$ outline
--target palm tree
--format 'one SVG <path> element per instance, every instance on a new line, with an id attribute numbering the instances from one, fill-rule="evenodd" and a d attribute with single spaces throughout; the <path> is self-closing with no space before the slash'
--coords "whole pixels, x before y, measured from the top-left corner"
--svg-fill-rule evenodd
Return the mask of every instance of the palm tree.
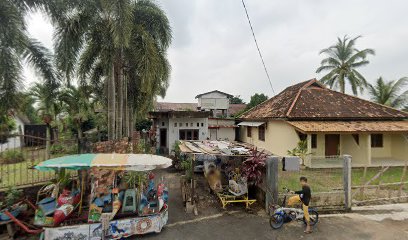
<path id="1" fill-rule="evenodd" d="M 367 83 L 363 75 L 356 70 L 358 68 L 366 65 L 370 62 L 366 59 L 368 55 L 374 55 L 375 51 L 372 49 L 357 50 L 355 47 L 356 40 L 360 38 L 360 36 L 351 39 L 344 35 L 343 39 L 339 38 L 336 44 L 320 51 L 320 53 L 328 56 L 321 61 L 321 66 L 316 71 L 317 74 L 323 71 L 330 71 L 319 80 L 323 83 L 328 85 L 332 88 L 340 89 L 341 93 L 345 93 L 346 81 L 350 84 L 353 94 L 357 95 L 358 91 L 362 92 Z"/>
<path id="2" fill-rule="evenodd" d="M 42 117 L 43 122 L 46 124 L 46 154 L 45 158 L 48 159 L 50 155 L 51 137 L 51 122 L 56 119 L 58 115 L 62 110 L 62 106 L 60 101 L 58 101 L 59 90 L 59 86 L 51 84 L 52 85 L 36 83 L 30 88 L 30 94 L 34 99 L 37 105 L 38 105 L 37 110 Z"/>
<path id="3" fill-rule="evenodd" d="M 22 63 L 25 62 L 33 66 L 41 75 L 47 85 L 53 85 L 58 84 L 58 78 L 53 66 L 52 54 L 37 41 L 29 36 L 26 27 L 26 23 L 24 17 L 30 7 L 22 0 L 2 0 L 0 3 L 0 88 L 0 115 L 6 114 L 9 109 L 15 107 L 18 103 L 18 93 L 22 87 Z M 29 1 L 33 6 L 41 6 L 34 4 L 35 0 Z"/>
<path id="4" fill-rule="evenodd" d="M 56 40 L 55 49 L 58 68 L 62 70 L 68 79 L 76 72 L 81 83 L 103 87 L 107 96 L 104 102 L 107 106 L 108 122 L 108 133 L 109 139 L 118 139 L 123 136 L 130 136 L 134 125 L 134 115 L 145 112 L 151 107 L 154 99 L 157 95 L 164 95 L 168 86 L 170 66 L 166 57 L 166 52 L 171 40 L 171 29 L 167 18 L 161 8 L 149 0 L 121 0 L 117 1 L 97 0 L 79 2 L 77 6 L 60 10 L 56 20 Z"/>
<path id="5" fill-rule="evenodd" d="M 66 110 L 73 121 L 77 130 L 78 135 L 78 139 L 82 139 L 83 132 L 82 129 L 82 124 L 87 121 L 90 116 L 93 112 L 93 108 L 91 98 L 92 97 L 91 88 L 87 86 L 82 86 L 76 87 L 71 85 L 64 89 L 62 91 L 59 97 L 60 100 L 64 102 L 66 106 Z"/>
<path id="6" fill-rule="evenodd" d="M 372 101 L 385 105 L 395 108 L 400 109 L 405 108 L 408 103 L 408 91 L 406 88 L 408 84 L 408 77 L 403 77 L 396 81 L 391 81 L 385 82 L 382 77 L 379 77 L 374 85 L 369 84 L 368 87 L 369 92 Z"/>

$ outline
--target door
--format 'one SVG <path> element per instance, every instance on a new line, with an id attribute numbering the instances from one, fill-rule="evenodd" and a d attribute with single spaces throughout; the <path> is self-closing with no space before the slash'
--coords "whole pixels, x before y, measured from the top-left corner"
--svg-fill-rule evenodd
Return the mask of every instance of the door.
<path id="1" fill-rule="evenodd" d="M 339 149 L 340 139 L 340 135 L 338 134 L 329 134 L 325 135 L 325 155 L 328 156 L 334 156 L 339 155 Z"/>
<path id="2" fill-rule="evenodd" d="M 160 147 L 165 148 L 167 147 L 167 129 L 160 129 Z"/>

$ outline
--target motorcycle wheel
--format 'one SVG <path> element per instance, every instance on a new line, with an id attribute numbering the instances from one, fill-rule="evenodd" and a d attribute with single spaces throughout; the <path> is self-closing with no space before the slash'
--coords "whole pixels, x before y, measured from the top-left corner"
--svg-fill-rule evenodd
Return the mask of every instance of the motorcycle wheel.
<path id="1" fill-rule="evenodd" d="M 276 229 L 277 229 L 281 228 L 284 222 L 283 216 L 279 214 L 276 213 L 271 216 L 269 221 L 271 228 Z"/>
<path id="2" fill-rule="evenodd" d="M 318 212 L 316 210 L 310 209 L 309 210 L 309 215 L 310 221 L 310 225 L 313 226 L 316 224 L 317 224 L 319 216 Z M 306 224 L 306 220 L 307 219 L 303 218 L 304 223 Z"/>

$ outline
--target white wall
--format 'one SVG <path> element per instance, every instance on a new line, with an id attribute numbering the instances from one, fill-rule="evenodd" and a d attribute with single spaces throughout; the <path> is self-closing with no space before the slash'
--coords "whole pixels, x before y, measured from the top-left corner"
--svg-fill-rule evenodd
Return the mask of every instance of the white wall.
<path id="1" fill-rule="evenodd" d="M 226 95 L 217 92 L 213 92 L 200 96 L 198 99 L 198 107 L 201 107 L 201 109 L 228 109 L 229 107 L 229 100 Z"/>
<path id="2" fill-rule="evenodd" d="M 172 119 L 168 119 L 168 137 L 169 153 L 173 147 L 175 142 L 180 139 L 179 138 L 179 130 L 182 129 L 198 129 L 199 131 L 199 140 L 203 140 L 207 139 L 208 135 L 208 119 L 206 118 L 170 118 Z M 177 127 L 175 127 L 175 123 L 177 123 Z M 180 122 L 181 124 L 183 126 L 180 126 Z M 185 125 L 188 124 L 188 126 Z"/>
<path id="3" fill-rule="evenodd" d="M 8 138 L 8 140 L 6 143 L 2 144 L 0 144 L 0 152 L 4 151 L 8 149 L 12 149 L 21 147 L 21 142 L 20 137 L 10 137 L 12 138 Z M 12 133 L 16 134 L 20 134 L 20 130 L 21 128 L 21 133 L 24 134 L 24 124 L 22 120 L 20 118 L 16 117 L 15 116 L 14 120 L 16 124 L 16 128 Z"/>

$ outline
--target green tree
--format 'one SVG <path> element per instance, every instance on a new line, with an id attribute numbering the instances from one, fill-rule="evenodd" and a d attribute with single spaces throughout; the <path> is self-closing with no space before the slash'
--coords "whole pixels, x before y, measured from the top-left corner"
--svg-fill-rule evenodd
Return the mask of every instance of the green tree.
<path id="1" fill-rule="evenodd" d="M 63 89 L 59 97 L 60 100 L 65 103 L 66 108 L 65 110 L 69 115 L 72 121 L 77 132 L 78 138 L 82 140 L 83 132 L 83 126 L 84 122 L 91 118 L 94 111 L 93 109 L 91 96 L 92 98 L 91 88 L 85 85 L 77 87 L 71 85 Z"/>
<path id="2" fill-rule="evenodd" d="M 39 117 L 37 111 L 34 106 L 34 105 L 36 101 L 29 93 L 30 92 L 21 92 L 20 94 L 19 92 L 17 99 L 18 99 L 18 103 L 17 110 L 25 115 L 29 119 L 31 123 L 35 124 L 37 123 L 41 123 L 41 119 Z"/>
<path id="3" fill-rule="evenodd" d="M 255 93 L 257 94 L 252 95 L 250 101 L 247 106 L 246 108 L 247 110 L 252 108 L 261 103 L 267 100 L 268 98 L 268 96 L 262 93 L 261 94 Z"/>
<path id="4" fill-rule="evenodd" d="M 235 96 L 231 98 L 230 97 L 229 103 L 232 104 L 243 104 L 245 103 L 243 99 L 241 98 L 239 97 L 241 96 Z"/>
<path id="5" fill-rule="evenodd" d="M 30 37 L 27 31 L 25 19 L 24 17 L 31 7 L 39 7 L 39 5 L 33 3 L 37 1 L 27 1 L 33 4 L 26 4 L 26 1 L 21 0 L 2 0 L 0 3 L 0 88 L 0 115 L 5 115 L 9 109 L 14 108 L 18 105 L 18 92 L 23 88 L 22 84 L 23 80 L 22 75 L 22 65 L 24 62 L 33 66 L 45 81 L 47 85 L 54 85 L 58 83 L 58 78 L 53 66 L 53 59 L 51 53 L 36 40 Z"/>
<path id="6" fill-rule="evenodd" d="M 58 114 L 61 113 L 63 107 L 61 102 L 58 100 L 59 94 L 59 86 L 54 84 L 45 84 L 35 83 L 30 89 L 30 95 L 34 98 L 37 105 L 38 105 L 37 110 L 46 126 L 46 159 L 48 159 L 50 155 L 51 137 L 51 122 L 57 119 Z"/>
<path id="7" fill-rule="evenodd" d="M 351 39 L 346 36 L 342 38 L 338 38 L 338 42 L 334 45 L 320 51 L 320 54 L 324 54 L 326 57 L 321 62 L 321 66 L 315 71 L 318 73 L 325 71 L 329 72 L 320 79 L 321 82 L 330 86 L 330 88 L 340 89 L 341 93 L 345 93 L 346 81 L 350 84 L 353 94 L 357 96 L 358 91 L 362 92 L 367 83 L 363 75 L 357 71 L 357 68 L 364 66 L 368 64 L 367 56 L 376 54 L 374 50 L 369 48 L 361 50 L 356 49 L 355 45 L 360 36 Z"/>
<path id="8" fill-rule="evenodd" d="M 403 77 L 396 81 L 387 81 L 389 82 L 384 81 L 382 77 L 379 77 L 374 85 L 369 84 L 368 87 L 369 93 L 372 101 L 398 109 L 405 108 L 408 103 L 408 91 L 406 88 L 408 84 L 408 77 Z"/>
<path id="9" fill-rule="evenodd" d="M 55 50 L 58 69 L 63 71 L 68 81 L 75 72 L 83 85 L 83 83 L 101 87 L 107 97 L 103 99 L 103 104 L 107 106 L 108 132 L 109 139 L 119 139 L 123 136 L 130 136 L 134 126 L 134 119 L 150 110 L 157 95 L 164 96 L 167 88 L 170 68 L 166 55 L 167 49 L 171 41 L 171 30 L 168 19 L 162 9 L 152 1 L 146 0 L 121 0 L 115 1 L 101 0 L 82 1 L 74 0 L 75 4 L 67 0 L 60 0 L 67 4 L 56 5 L 57 12 L 54 8 L 47 9 L 51 16 L 55 18 L 56 36 Z"/>

